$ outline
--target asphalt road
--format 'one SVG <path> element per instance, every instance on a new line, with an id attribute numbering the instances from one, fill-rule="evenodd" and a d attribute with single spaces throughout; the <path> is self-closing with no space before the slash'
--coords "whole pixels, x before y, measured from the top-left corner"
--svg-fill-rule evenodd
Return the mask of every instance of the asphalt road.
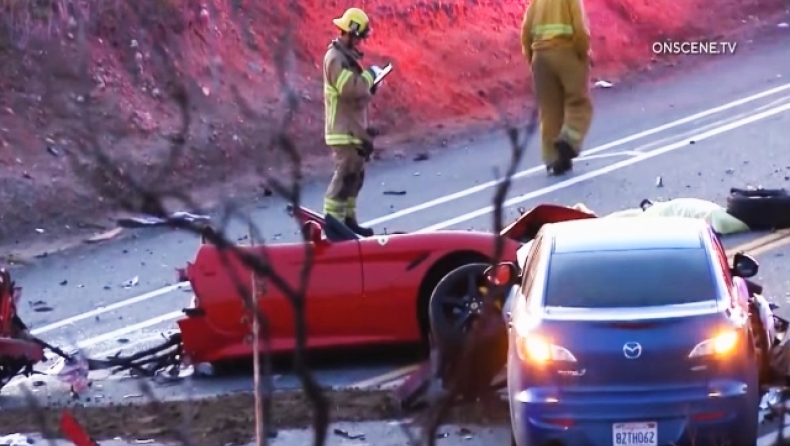
<path id="1" fill-rule="evenodd" d="M 515 217 L 517 206 L 548 202 L 571 204 L 581 201 L 600 214 L 636 206 L 644 198 L 695 197 L 722 202 L 730 187 L 761 184 L 767 187 L 787 187 L 790 177 L 790 155 L 785 144 L 790 121 L 790 74 L 785 63 L 787 37 L 758 45 L 739 43 L 738 54 L 711 59 L 663 78 L 596 91 L 596 116 L 585 154 L 569 178 L 546 178 L 536 147 L 529 151 L 510 192 L 508 218 Z M 77 343 L 92 355 L 139 348 L 154 343 L 162 331 L 174 328 L 173 322 L 189 299 L 188 290 L 174 289 L 176 267 L 182 267 L 194 254 L 198 241 L 194 236 L 171 230 L 147 229 L 137 231 L 136 237 L 100 245 L 87 246 L 39 260 L 34 264 L 14 272 L 17 282 L 23 285 L 25 302 L 45 302 L 53 311 L 37 312 L 23 304 L 22 316 L 40 336 L 56 344 Z M 488 212 L 493 190 L 490 186 L 497 170 L 504 171 L 509 155 L 508 143 L 500 132 L 470 138 L 432 153 L 430 159 L 418 163 L 408 159 L 371 164 L 360 205 L 362 216 L 379 231 L 410 231 L 454 228 L 487 230 L 491 225 Z M 253 205 L 252 216 L 269 243 L 295 238 L 296 226 L 284 213 L 284 202 L 269 197 Z M 403 364 L 397 363 L 334 368 L 319 373 L 324 384 L 340 386 L 366 380 Z M 762 277 L 771 295 L 787 296 L 784 266 L 768 254 Z M 247 383 L 210 380 L 194 385 L 195 392 L 208 393 L 246 387 Z M 320 208 L 324 183 L 307 184 L 303 200 L 308 207 Z M 15 390 L 9 387 L 0 400 L 13 404 Z M 245 227 L 237 223 L 228 228 L 236 236 L 242 236 Z M 277 381 L 286 388 L 294 379 L 283 374 Z M 138 284 L 125 290 L 121 284 L 137 276 Z M 183 395 L 184 388 L 170 388 L 173 396 Z M 406 191 L 402 196 L 384 195 L 388 191 Z M 727 243 L 731 246 L 743 241 L 743 237 Z M 44 386 L 47 394 L 58 386 Z M 655 186 L 660 176 L 664 187 Z"/>

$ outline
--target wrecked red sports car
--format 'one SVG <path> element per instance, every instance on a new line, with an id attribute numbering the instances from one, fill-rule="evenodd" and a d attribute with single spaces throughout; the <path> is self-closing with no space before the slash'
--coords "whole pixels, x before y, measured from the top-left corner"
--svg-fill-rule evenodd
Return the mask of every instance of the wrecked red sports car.
<path id="1" fill-rule="evenodd" d="M 290 210 L 301 224 L 304 236 L 313 246 L 313 264 L 306 297 L 306 316 L 309 348 L 345 347 L 393 343 L 417 343 L 425 340 L 429 329 L 428 305 L 433 291 L 442 278 L 452 271 L 467 264 L 490 262 L 494 254 L 496 235 L 492 233 L 447 230 L 428 233 L 402 233 L 361 238 L 339 221 L 300 207 Z M 235 260 L 226 260 L 215 245 L 201 244 L 195 258 L 183 271 L 183 279 L 190 281 L 195 296 L 191 307 L 184 310 L 186 317 L 178 321 L 185 354 L 194 362 L 213 362 L 246 357 L 252 354 L 251 316 L 238 296 L 236 279 L 252 283 L 251 271 Z M 270 349 L 277 354 L 294 349 L 294 319 L 291 305 L 280 291 L 261 282 L 256 286 L 260 307 L 268 317 Z M 503 259 L 515 260 L 516 252 L 522 242 L 528 241 L 545 221 L 535 224 L 548 208 L 553 218 L 568 219 L 562 215 L 569 212 L 578 218 L 591 215 L 561 206 L 543 205 L 528 212 L 502 231 L 504 238 Z M 296 286 L 307 254 L 303 242 L 242 248 L 264 253 L 277 273 Z"/>

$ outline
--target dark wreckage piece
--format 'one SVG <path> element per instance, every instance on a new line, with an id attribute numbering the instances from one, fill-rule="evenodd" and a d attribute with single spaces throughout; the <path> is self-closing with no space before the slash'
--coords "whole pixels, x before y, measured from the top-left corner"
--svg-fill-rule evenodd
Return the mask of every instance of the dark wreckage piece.
<path id="1" fill-rule="evenodd" d="M 121 356 L 119 351 L 116 355 L 101 359 L 88 359 L 90 370 L 109 370 L 112 374 L 128 371 L 131 375 L 151 377 L 162 371 L 177 376 L 179 367 L 184 365 L 183 349 L 181 336 L 179 332 L 166 337 L 161 344 L 127 356 Z"/>
<path id="2" fill-rule="evenodd" d="M 44 349 L 29 333 L 27 327 L 17 315 L 17 304 L 21 295 L 21 288 L 16 286 L 7 270 L 3 268 L 0 271 L 0 389 L 6 385 L 10 380 L 19 375 L 30 376 L 33 372 L 33 366 L 44 359 Z"/>

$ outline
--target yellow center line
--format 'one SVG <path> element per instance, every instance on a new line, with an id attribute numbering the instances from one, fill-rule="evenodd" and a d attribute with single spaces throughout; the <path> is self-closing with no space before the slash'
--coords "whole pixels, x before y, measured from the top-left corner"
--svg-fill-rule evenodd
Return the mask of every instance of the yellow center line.
<path id="1" fill-rule="evenodd" d="M 741 252 L 756 257 L 790 244 L 790 229 L 785 229 L 774 232 L 742 244 L 727 250 L 726 253 L 730 262 L 735 254 Z M 419 368 L 419 364 L 413 364 L 376 376 L 349 385 L 348 387 L 363 389 L 369 389 L 382 386 L 402 378 L 411 373 Z"/>

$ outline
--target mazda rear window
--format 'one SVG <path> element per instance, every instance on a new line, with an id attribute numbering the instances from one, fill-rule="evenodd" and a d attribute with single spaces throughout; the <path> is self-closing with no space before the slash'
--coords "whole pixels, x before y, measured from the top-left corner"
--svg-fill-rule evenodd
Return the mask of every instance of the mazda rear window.
<path id="1" fill-rule="evenodd" d="M 705 249 L 659 249 L 556 253 L 550 259 L 544 305 L 561 307 L 590 308 L 642 307 L 702 302 L 716 299 L 717 289 L 709 259 Z"/>

